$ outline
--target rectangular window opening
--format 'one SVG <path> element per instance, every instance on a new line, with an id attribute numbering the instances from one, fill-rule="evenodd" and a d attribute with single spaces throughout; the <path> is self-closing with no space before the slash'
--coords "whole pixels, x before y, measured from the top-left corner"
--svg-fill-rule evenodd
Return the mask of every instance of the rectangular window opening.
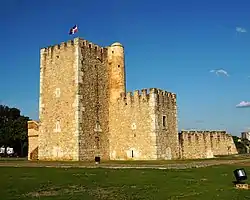
<path id="1" fill-rule="evenodd" d="M 96 142 L 96 146 L 98 150 L 100 147 L 100 142 L 99 144 L 100 140 L 99 137 L 95 137 Z"/>
<path id="2" fill-rule="evenodd" d="M 162 120 L 163 126 L 164 127 L 166 127 L 166 116 L 163 116 L 163 122 Z"/>
<path id="3" fill-rule="evenodd" d="M 56 121 L 55 128 L 55 132 L 61 132 L 60 121 L 58 121 L 60 120 Z"/>
<path id="4" fill-rule="evenodd" d="M 59 98 L 61 93 L 60 90 L 60 88 L 56 88 L 55 94 L 56 92 L 56 97 Z"/>

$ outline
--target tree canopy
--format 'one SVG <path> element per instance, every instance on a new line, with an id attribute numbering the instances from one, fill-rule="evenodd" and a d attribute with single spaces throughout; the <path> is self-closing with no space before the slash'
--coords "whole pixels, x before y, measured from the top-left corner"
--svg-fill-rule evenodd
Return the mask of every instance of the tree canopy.
<path id="1" fill-rule="evenodd" d="M 14 151 L 20 156 L 25 156 L 27 155 L 28 131 L 27 121 L 30 121 L 29 117 L 28 117 L 21 115 L 21 111 L 17 108 L 11 108 L 5 105 L 0 105 L 0 147 L 4 146 L 5 147 L 9 146 L 10 147 L 14 148 Z"/>

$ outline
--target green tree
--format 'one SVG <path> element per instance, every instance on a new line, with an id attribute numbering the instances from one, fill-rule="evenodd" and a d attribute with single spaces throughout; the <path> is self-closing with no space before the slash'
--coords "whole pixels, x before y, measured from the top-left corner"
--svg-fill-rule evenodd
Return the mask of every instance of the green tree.
<path id="1" fill-rule="evenodd" d="M 14 151 L 19 154 L 18 155 L 22 156 L 27 155 L 27 149 L 25 153 L 23 148 L 27 147 L 28 137 L 28 132 L 27 121 L 30 121 L 29 117 L 23 116 L 21 114 L 20 110 L 16 108 L 11 108 L 7 106 L 3 105 L 0 105 L 0 146 L 5 146 L 5 147 L 9 146 L 14 148 Z"/>
<path id="2" fill-rule="evenodd" d="M 233 140 L 235 144 L 239 142 L 238 141 L 240 138 L 237 136 L 232 136 Z"/>
<path id="3" fill-rule="evenodd" d="M 237 136 L 233 136 L 233 139 L 238 152 L 238 153 L 242 154 L 247 153 L 247 149 L 250 145 L 250 141 L 246 139 L 241 139 L 241 138 Z"/>

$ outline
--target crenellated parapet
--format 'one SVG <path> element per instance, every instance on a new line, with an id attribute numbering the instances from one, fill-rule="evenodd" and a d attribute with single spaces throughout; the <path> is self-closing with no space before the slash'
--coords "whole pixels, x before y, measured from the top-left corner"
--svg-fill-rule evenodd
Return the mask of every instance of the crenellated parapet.
<path id="1" fill-rule="evenodd" d="M 72 49 L 72 47 L 76 46 L 74 45 L 78 45 L 78 40 L 77 38 L 73 40 L 69 40 L 65 42 L 63 42 L 59 44 L 54 45 L 42 48 L 41 48 L 40 52 L 42 56 L 43 55 L 46 59 L 48 57 L 53 58 L 53 55 L 57 55 L 62 51 L 64 52 L 68 50 L 68 49 Z"/>
<path id="2" fill-rule="evenodd" d="M 82 50 L 83 57 L 85 57 L 85 54 L 84 53 L 88 52 L 92 55 L 93 55 L 101 61 L 103 61 L 103 59 L 107 57 L 108 49 L 106 47 L 102 47 L 98 45 L 93 43 L 93 42 L 83 39 L 79 39 L 79 46 Z"/>
<path id="3" fill-rule="evenodd" d="M 84 39 L 80 38 L 74 38 L 76 39 L 66 41 L 59 44 L 54 45 L 42 48 L 41 47 L 40 54 L 44 56 L 45 59 L 49 57 L 49 58 L 53 58 L 55 56 L 59 56 L 60 52 L 68 52 L 66 51 L 71 50 L 75 47 L 78 46 L 83 50 L 90 52 L 91 54 L 96 56 L 96 57 L 102 61 L 107 55 L 107 48 L 98 46 L 98 45 Z"/>
<path id="4" fill-rule="evenodd" d="M 176 106 L 176 94 L 170 92 L 164 91 L 160 89 L 154 88 L 149 88 L 151 89 L 146 89 L 136 90 L 132 92 L 122 93 L 120 94 L 120 98 L 117 99 L 118 103 L 124 106 L 131 106 L 141 104 L 156 103 L 153 105 L 158 106 L 161 104 L 168 104 L 170 105 L 169 108 L 175 108 Z"/>
<path id="5" fill-rule="evenodd" d="M 194 133 L 201 134 L 205 134 L 218 135 L 216 134 L 223 135 L 229 135 L 230 137 L 230 134 L 223 130 L 181 130 L 180 133 L 183 134 L 190 134 Z"/>
<path id="6" fill-rule="evenodd" d="M 179 132 L 180 150 L 181 148 L 180 155 L 181 157 L 185 159 L 200 158 L 211 158 L 216 155 L 224 155 L 237 154 L 236 148 L 233 141 L 232 136 L 225 131 L 223 130 L 209 130 L 211 131 L 206 130 L 200 131 L 202 130 L 183 130 Z"/>
<path id="7" fill-rule="evenodd" d="M 227 140 L 231 139 L 232 136 L 230 134 L 223 130 L 212 130 L 208 131 L 206 130 L 202 131 L 198 130 L 182 130 L 179 134 L 180 139 L 185 140 L 194 140 L 199 138 L 199 139 L 203 138 L 204 139 L 209 139 L 213 142 L 217 141 L 218 142 Z"/>

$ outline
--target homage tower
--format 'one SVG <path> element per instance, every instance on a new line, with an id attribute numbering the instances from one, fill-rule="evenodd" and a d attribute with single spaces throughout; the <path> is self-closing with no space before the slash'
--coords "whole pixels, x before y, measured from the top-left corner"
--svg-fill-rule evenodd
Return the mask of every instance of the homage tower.
<path id="1" fill-rule="evenodd" d="M 108 49 L 108 60 L 109 70 L 110 80 L 109 84 L 110 96 L 110 103 L 116 103 L 116 101 L 120 96 L 121 93 L 125 93 L 126 91 L 125 71 L 124 54 L 124 49 L 122 45 L 120 43 L 116 42 L 117 43 L 113 43 Z"/>
<path id="2" fill-rule="evenodd" d="M 194 149 L 192 144 L 193 138 L 191 133 L 185 133 L 178 135 L 177 122 L 177 111 L 176 94 L 155 88 L 136 90 L 132 92 L 126 92 L 126 85 L 124 48 L 118 41 L 107 47 L 102 47 L 84 39 L 77 38 L 60 44 L 40 49 L 40 84 L 39 107 L 39 122 L 30 121 L 28 125 L 29 147 L 29 160 L 69 160 L 74 161 L 93 160 L 95 156 L 100 156 L 102 160 L 152 160 L 161 159 L 166 160 L 181 158 L 198 158 L 205 157 L 220 153 L 225 154 L 232 154 L 236 153 L 231 137 L 219 132 L 217 141 L 213 140 L 215 134 L 211 134 L 210 142 L 201 142 L 201 137 L 207 138 L 207 134 L 196 134 L 194 140 L 197 144 Z M 206 145 L 202 153 L 194 155 L 198 148 Z"/>
<path id="3" fill-rule="evenodd" d="M 64 42 L 59 45 L 49 46 L 40 50 L 40 89 L 39 124 L 38 147 L 38 158 L 41 160 L 79 160 L 79 136 L 80 132 L 79 121 L 81 118 L 81 113 L 80 104 L 81 94 L 79 94 L 79 88 L 81 83 L 80 76 L 80 54 L 79 39 L 75 39 L 75 40 Z"/>

